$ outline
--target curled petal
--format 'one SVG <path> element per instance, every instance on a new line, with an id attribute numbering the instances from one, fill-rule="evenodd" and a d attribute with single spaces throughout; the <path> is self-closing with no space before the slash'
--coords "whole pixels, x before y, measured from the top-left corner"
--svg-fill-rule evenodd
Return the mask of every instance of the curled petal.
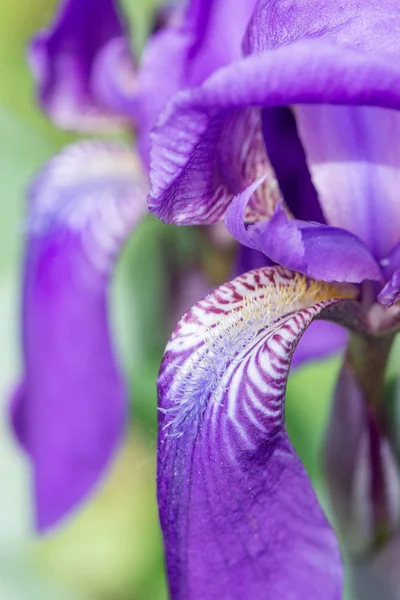
<path id="1" fill-rule="evenodd" d="M 181 225 L 188 224 L 208 224 L 218 222 L 223 216 L 233 197 L 262 175 L 268 174 L 266 181 L 267 186 L 261 198 L 254 197 L 253 212 L 267 216 L 271 215 L 280 196 L 277 180 L 267 157 L 262 135 L 260 110 L 256 109 L 226 111 L 223 119 L 219 118 L 209 121 L 208 115 L 194 112 L 188 122 L 184 118 L 180 122 L 182 128 L 179 137 L 181 145 L 177 146 L 176 141 L 178 133 L 174 126 L 170 131 L 168 120 L 163 127 L 156 128 L 152 139 L 156 142 L 154 146 L 155 169 L 150 173 L 152 189 L 149 199 L 149 209 L 161 220 Z M 163 158 L 158 157 L 158 147 L 159 135 L 163 137 L 164 151 Z M 197 139 L 196 147 L 191 147 L 189 140 L 192 136 Z M 177 178 L 170 187 L 168 182 L 176 173 Z M 185 163 L 193 151 L 187 171 Z"/>
<path id="2" fill-rule="evenodd" d="M 236 128 L 227 139 L 222 136 L 226 123 L 238 109 L 260 106 L 269 107 L 303 104 L 338 104 L 378 106 L 396 109 L 400 107 L 400 69 L 394 59 L 372 53 L 364 53 L 314 38 L 301 40 L 255 54 L 220 69 L 200 87 L 176 94 L 163 113 L 154 131 L 152 141 L 152 188 L 149 205 L 154 214 L 169 222 L 211 222 L 222 214 L 229 200 L 219 207 L 212 211 L 209 205 L 212 190 L 220 186 L 221 172 L 218 165 L 219 145 L 235 144 Z M 194 198 L 198 199 L 195 214 L 192 208 Z"/>
<path id="3" fill-rule="evenodd" d="M 117 11 L 117 3 L 112 0 L 62 0 L 54 23 L 35 37 L 29 48 L 29 58 L 38 89 L 38 93 L 41 104 L 52 120 L 60 127 L 82 131 L 109 130 L 126 122 L 120 116 L 126 111 L 114 111 L 118 106 L 109 106 L 94 84 L 93 79 L 98 71 L 97 60 L 108 45 L 124 36 L 125 30 L 121 14 Z M 134 71 L 134 65 L 131 58 L 124 55 L 121 59 L 121 64 L 115 65 L 116 71 L 113 82 L 114 94 L 121 80 L 120 74 L 122 70 L 132 78 Z M 126 89 L 125 81 L 122 89 Z"/>
<path id="4" fill-rule="evenodd" d="M 369 250 L 357 237 L 347 231 L 333 227 L 289 219 L 281 204 L 277 206 L 274 213 L 268 221 L 260 221 L 253 224 L 245 225 L 246 208 L 253 194 L 263 182 L 263 178 L 250 186 L 233 200 L 226 214 L 225 221 L 228 230 L 239 242 L 264 253 L 273 261 L 286 267 L 303 273 L 313 278 L 325 281 L 344 281 L 357 283 L 365 279 L 382 280 L 380 268 Z"/>
<path id="5" fill-rule="evenodd" d="M 266 267 L 246 274 L 217 289 L 191 309 L 178 324 L 166 349 L 159 376 L 158 387 L 161 413 L 159 446 L 158 493 L 171 593 L 175 599 L 264 597 L 266 588 L 270 597 L 286 599 L 340 599 L 342 570 L 339 549 L 334 535 L 318 504 L 308 477 L 289 440 L 284 425 L 284 401 L 286 384 L 291 358 L 300 336 L 313 319 L 346 304 L 346 293 L 326 284 L 317 283 L 279 267 Z"/>
<path id="6" fill-rule="evenodd" d="M 71 147 L 52 160 L 31 188 L 29 198 L 23 296 L 23 344 L 24 366 L 23 383 L 16 394 L 12 407 L 12 418 L 17 436 L 28 451 L 33 465 L 36 503 L 36 518 L 39 531 L 54 525 L 74 508 L 94 487 L 116 448 L 123 431 L 127 394 L 115 356 L 109 322 L 108 289 L 112 265 L 128 234 L 146 212 L 146 189 L 134 155 L 125 147 L 97 142 L 85 142 Z"/>

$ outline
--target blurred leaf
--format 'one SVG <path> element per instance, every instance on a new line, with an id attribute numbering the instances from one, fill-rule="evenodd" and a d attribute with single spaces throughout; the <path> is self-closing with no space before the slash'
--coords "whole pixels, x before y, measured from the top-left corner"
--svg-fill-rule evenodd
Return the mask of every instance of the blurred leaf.
<path id="1" fill-rule="evenodd" d="M 317 480 L 321 475 L 321 469 L 320 456 L 323 438 L 329 414 L 333 390 L 340 365 L 340 357 L 336 357 L 326 361 L 315 362 L 303 367 L 290 376 L 287 389 L 286 415 L 288 428 L 291 439 L 311 478 Z"/>

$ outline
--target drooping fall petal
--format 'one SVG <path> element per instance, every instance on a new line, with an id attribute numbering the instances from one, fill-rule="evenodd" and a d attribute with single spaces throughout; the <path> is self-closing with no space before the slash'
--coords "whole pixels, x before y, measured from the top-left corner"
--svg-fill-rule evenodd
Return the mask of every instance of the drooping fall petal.
<path id="1" fill-rule="evenodd" d="M 341 599 L 342 566 L 337 540 L 319 506 L 306 472 L 288 438 L 284 423 L 284 404 L 286 384 L 291 358 L 300 336 L 313 319 L 348 302 L 339 289 L 307 279 L 279 267 L 267 267 L 248 273 L 217 289 L 191 309 L 178 324 L 166 349 L 159 376 L 160 426 L 158 475 L 158 494 L 171 594 L 176 599 L 233 599 L 265 597 L 265 589 L 271 597 L 283 599 Z"/>
<path id="2" fill-rule="evenodd" d="M 19 439 L 29 453 L 33 466 L 36 503 L 36 518 L 38 529 L 44 530 L 55 524 L 68 513 L 93 489 L 115 450 L 123 433 L 127 393 L 113 349 L 112 332 L 109 320 L 108 289 L 112 267 L 125 239 L 146 212 L 146 187 L 135 157 L 130 150 L 120 145 L 97 142 L 84 142 L 70 147 L 51 161 L 32 186 L 29 196 L 23 294 L 23 340 L 24 374 L 12 407 L 14 425 Z"/>
<path id="3" fill-rule="evenodd" d="M 125 110 L 118 110 L 122 107 L 108 102 L 109 98 L 104 96 L 98 82 L 98 59 L 104 67 L 104 52 L 111 56 L 108 63 L 115 58 L 115 42 L 124 38 L 125 28 L 121 12 L 118 9 L 118 3 L 111 0 L 62 0 L 53 23 L 34 38 L 29 49 L 29 59 L 36 81 L 40 102 L 49 116 L 59 127 L 81 131 L 109 130 L 123 124 Z M 112 86 L 114 90 L 114 98 L 117 94 L 116 90 L 121 83 L 121 96 L 127 85 L 126 81 L 134 77 L 134 65 L 131 56 L 126 53 L 121 58 L 120 64 L 116 64 Z M 127 51 L 129 43 L 126 39 L 125 47 Z"/>

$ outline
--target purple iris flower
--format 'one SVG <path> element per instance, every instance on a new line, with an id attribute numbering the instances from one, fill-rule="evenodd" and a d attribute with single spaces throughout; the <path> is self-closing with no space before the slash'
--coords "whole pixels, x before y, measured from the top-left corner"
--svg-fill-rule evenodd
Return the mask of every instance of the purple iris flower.
<path id="1" fill-rule="evenodd" d="M 148 162 L 148 133 L 170 96 L 181 88 L 201 83 L 210 72 L 239 56 L 240 43 L 255 0 L 250 0 L 238 11 L 239 23 L 228 35 L 224 14 L 232 10 L 232 0 L 219 3 L 192 1 L 186 9 L 181 5 L 163 10 L 156 16 L 156 31 L 148 40 L 139 66 L 131 51 L 125 20 L 117 2 L 110 0 L 62 0 L 52 25 L 36 36 L 29 48 L 29 58 L 37 84 L 40 104 L 55 124 L 74 131 L 103 133 L 113 131 L 136 132 L 140 153 L 132 146 L 104 140 L 77 142 L 51 160 L 31 186 L 28 196 L 22 315 L 24 374 L 12 400 L 12 422 L 18 439 L 29 455 L 33 465 L 37 527 L 41 532 L 55 525 L 80 504 L 95 487 L 115 453 L 123 436 L 127 410 L 128 392 L 114 351 L 109 312 L 109 294 L 114 266 L 125 241 L 147 212 L 146 198 L 149 186 L 145 166 Z M 184 310 L 202 294 L 194 290 L 210 288 L 203 278 L 191 273 L 177 302 Z"/>
<path id="2" fill-rule="evenodd" d="M 33 466 L 37 529 L 43 531 L 56 524 L 92 491 L 118 447 L 123 435 L 127 412 L 128 392 L 114 351 L 108 304 L 109 290 L 114 264 L 126 239 L 146 213 L 147 178 L 135 150 L 113 141 L 78 141 L 52 159 L 32 184 L 28 194 L 22 313 L 24 374 L 12 401 L 12 420 L 17 437 L 30 456 Z M 40 101 L 50 117 L 57 125 L 79 131 L 96 130 L 104 131 L 127 124 L 121 101 L 135 77 L 134 59 L 127 54 L 128 43 L 120 14 L 110 1 L 70 1 L 61 2 L 53 26 L 38 35 L 30 46 L 29 57 L 37 80 Z M 112 76 L 114 85 L 107 97 L 102 92 L 103 80 Z M 109 70 L 115 60 L 118 69 Z"/>
<path id="3" fill-rule="evenodd" d="M 158 381 L 160 416 L 158 495 L 172 598 L 224 598 L 335 599 L 342 598 L 343 568 L 338 539 L 322 511 L 307 474 L 290 441 L 285 426 L 285 389 L 292 357 L 300 337 L 315 318 L 331 321 L 349 329 L 349 340 L 335 393 L 325 452 L 326 475 L 341 542 L 353 561 L 355 587 L 361 598 L 399 598 L 400 581 L 392 562 L 378 559 L 392 543 L 400 526 L 400 495 L 397 434 L 389 416 L 384 374 L 393 339 L 400 328 L 400 207 L 398 198 L 400 105 L 400 6 L 392 0 L 258 0 L 243 40 L 241 58 L 216 71 L 199 86 L 176 94 L 164 111 L 152 135 L 150 210 L 164 221 L 181 225 L 214 223 L 224 218 L 227 228 L 241 244 L 264 253 L 276 266 L 257 268 L 225 284 L 196 305 L 181 319 L 166 349 Z M 365 571 L 373 563 L 366 585 Z"/>

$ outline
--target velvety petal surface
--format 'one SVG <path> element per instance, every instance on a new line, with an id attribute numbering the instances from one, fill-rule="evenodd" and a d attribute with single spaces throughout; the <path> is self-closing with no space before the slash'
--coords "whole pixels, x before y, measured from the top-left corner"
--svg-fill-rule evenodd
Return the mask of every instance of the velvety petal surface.
<path id="1" fill-rule="evenodd" d="M 176 95 L 162 115 L 153 137 L 152 164 L 153 169 L 150 208 L 158 217 L 175 223 L 187 213 L 192 222 L 210 221 L 213 216 L 207 204 L 211 189 L 215 189 L 216 174 L 221 175 L 217 159 L 226 120 L 230 118 L 232 110 L 253 106 L 278 107 L 300 104 L 332 104 L 357 106 L 362 105 L 398 109 L 400 105 L 400 70 L 395 56 L 400 43 L 397 25 L 400 7 L 392 0 L 377 4 L 372 0 L 362 3 L 358 1 L 340 2 L 311 0 L 306 2 L 270 2 L 259 3 L 264 11 L 254 19 L 247 43 L 248 57 L 219 70 L 199 88 Z M 197 214 L 191 212 L 192 197 L 199 197 Z M 236 132 L 232 131 L 229 143 L 233 144 Z M 200 180 L 199 171 L 204 172 L 204 181 Z"/>
<path id="2" fill-rule="evenodd" d="M 98 142 L 85 142 L 71 147 L 51 161 L 30 190 L 27 223 L 27 236 L 24 271 L 23 314 L 23 345 L 24 367 L 23 382 L 14 399 L 12 418 L 18 438 L 28 450 L 33 466 L 36 506 L 36 519 L 39 530 L 44 530 L 54 525 L 71 511 L 94 487 L 116 449 L 123 432 L 127 393 L 113 349 L 112 330 L 109 319 L 108 290 L 112 265 L 123 243 L 134 226 L 146 213 L 146 188 L 135 157 L 126 147 Z"/>
<path id="3" fill-rule="evenodd" d="M 197 86 L 218 68 L 241 57 L 241 43 L 256 0 L 241 0 L 238 4 L 237 0 L 192 0 L 188 4 L 187 10 L 176 9 L 176 18 L 171 18 L 170 24 L 158 31 L 149 39 L 144 50 L 137 81 L 137 92 L 135 96 L 135 116 L 139 126 L 139 147 L 145 163 L 149 164 L 149 133 L 163 109 L 176 91 Z"/>
<path id="4" fill-rule="evenodd" d="M 342 571 L 340 553 L 335 536 L 319 506 L 308 477 L 288 438 L 284 424 L 284 403 L 286 383 L 292 354 L 301 335 L 314 318 L 346 303 L 343 292 L 326 284 L 320 284 L 278 267 L 266 267 L 246 274 L 217 289 L 191 309 L 178 324 L 166 349 L 159 376 L 158 387 L 161 414 L 158 465 L 158 494 L 171 594 L 174 599 L 233 599 L 270 597 L 284 599 L 341 599 Z"/>
<path id="5" fill-rule="evenodd" d="M 344 281 L 357 283 L 366 279 L 379 280 L 383 279 L 379 266 L 366 246 L 351 233 L 342 229 L 319 224 L 289 219 L 281 203 L 278 204 L 273 215 L 269 220 L 257 222 L 253 224 L 245 224 L 246 208 L 253 194 L 264 183 L 262 179 L 255 182 L 233 200 L 226 213 L 225 222 L 228 230 L 239 242 L 264 253 L 274 262 L 319 280 L 328 281 Z"/>
<path id="6" fill-rule="evenodd" d="M 115 114 L 102 95 L 98 96 L 96 86 L 93 85 L 93 78 L 97 69 L 96 62 L 105 47 L 125 34 L 125 29 L 122 16 L 118 9 L 118 2 L 111 0 L 62 0 L 54 21 L 50 26 L 35 37 L 29 48 L 29 58 L 38 89 L 40 102 L 52 120 L 60 127 L 78 130 L 88 130 L 109 129 L 122 124 L 121 114 Z M 121 64 L 116 65 L 116 80 L 112 83 L 115 89 L 121 81 L 120 73 L 122 69 L 132 79 L 134 67 L 131 57 L 127 60 L 125 55 Z"/>

